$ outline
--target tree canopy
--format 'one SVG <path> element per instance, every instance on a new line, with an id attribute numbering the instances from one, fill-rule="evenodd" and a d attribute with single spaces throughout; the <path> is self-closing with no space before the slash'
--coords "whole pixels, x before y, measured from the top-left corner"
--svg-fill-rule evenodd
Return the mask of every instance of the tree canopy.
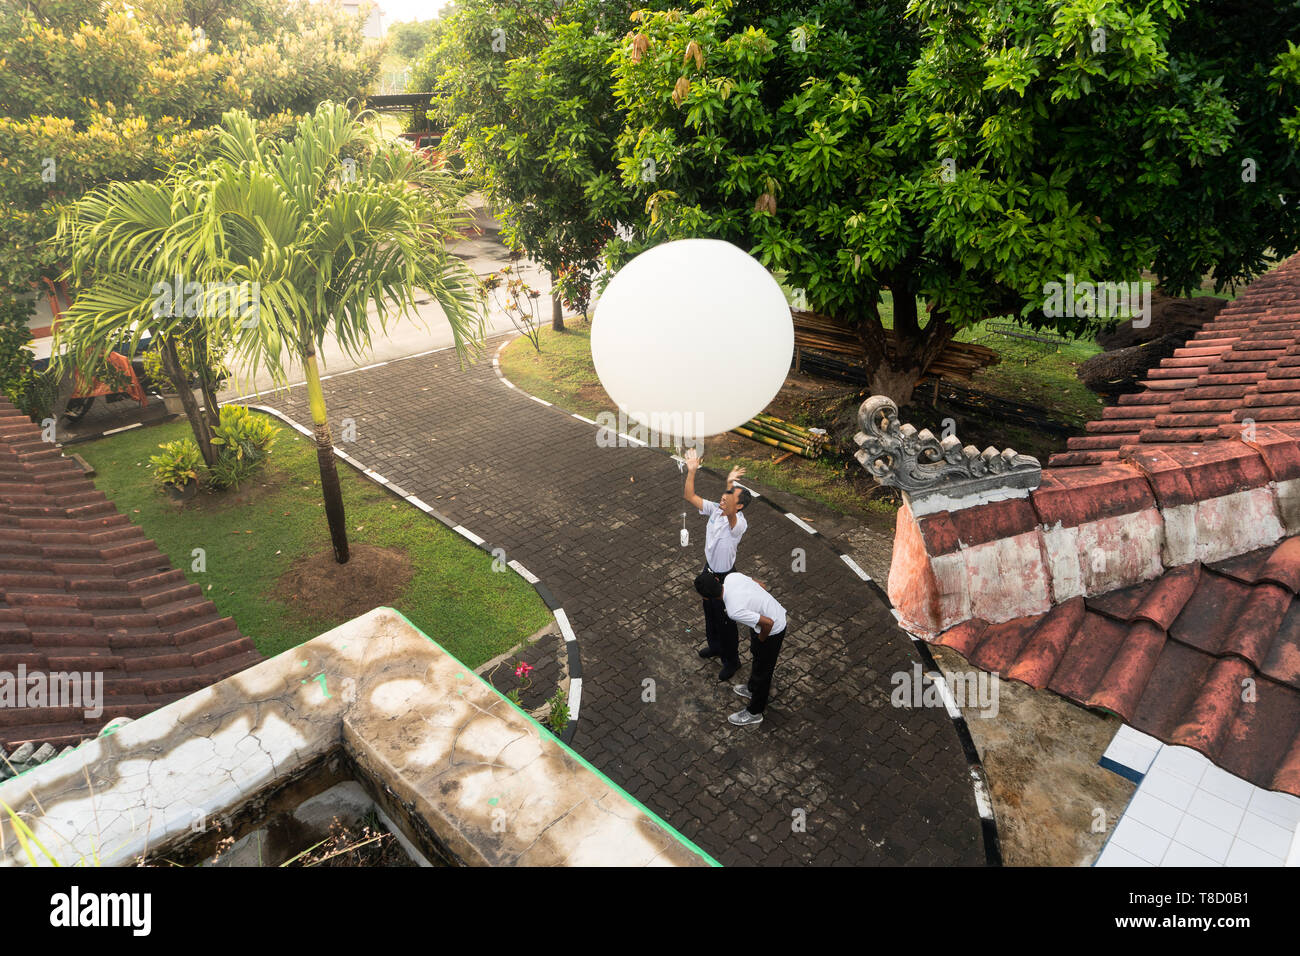
<path id="1" fill-rule="evenodd" d="M 857 326 L 873 389 L 905 401 L 919 376 L 958 330 L 990 316 L 1008 313 L 1067 332 L 1079 332 L 1091 317 L 1044 315 L 1046 285 L 1072 273 L 1079 281 L 1129 281 L 1150 268 L 1171 293 L 1185 291 L 1211 272 L 1221 284 L 1248 278 L 1297 248 L 1296 158 L 1285 120 L 1298 104 L 1292 38 L 1300 34 L 1292 3 L 1260 4 L 1244 11 L 1229 3 L 1066 3 L 1047 6 L 1032 0 L 914 0 L 864 5 L 845 0 L 791 4 L 756 0 L 706 0 L 694 11 L 639 12 L 614 61 L 615 95 L 627 121 L 618 142 L 624 186 L 645 203 L 632 239 L 611 246 L 613 264 L 664 239 L 707 235 L 732 240 L 805 291 L 811 307 Z M 894 342 L 891 350 L 879 311 L 883 290 L 893 293 Z M 652 183 L 640 174 L 648 162 L 658 171 Z"/>
<path id="2" fill-rule="evenodd" d="M 609 78 L 609 62 L 635 4 L 621 0 L 573 0 L 565 4 L 519 0 L 502 3 L 462 0 L 446 18 L 446 32 L 416 72 L 421 82 L 438 93 L 432 108 L 451 126 L 447 137 L 463 151 L 469 173 L 480 182 L 501 218 L 505 240 L 550 271 L 553 282 L 553 324 L 559 325 L 560 298 L 585 312 L 593 274 L 599 269 L 602 250 L 615 234 L 629 196 L 619 185 L 614 141 L 622 126 Z"/>
<path id="3" fill-rule="evenodd" d="M 327 98 L 342 101 L 363 96 L 377 71 L 380 50 L 364 44 L 359 20 L 332 4 L 270 0 L 135 0 L 131 3 L 103 3 L 98 0 L 29 0 L 0 5 L 0 260 L 0 319 L 13 320 L 27 311 L 20 297 L 42 277 L 56 278 L 62 267 L 52 243 L 60 210 L 93 187 L 109 182 L 159 179 L 171 166 L 197 157 L 214 142 L 212 128 L 226 110 L 239 107 L 262 121 L 263 130 L 288 135 L 296 119 Z M 0 356 L 0 366 L 12 361 L 13 354 Z"/>
<path id="4" fill-rule="evenodd" d="M 428 292 L 448 319 L 458 356 L 477 348 L 483 333 L 475 276 L 445 245 L 461 224 L 461 185 L 404 143 L 384 139 L 342 105 L 325 102 L 298 123 L 289 142 L 260 136 L 246 111 L 225 114 L 212 161 L 178 166 L 163 181 L 115 183 L 90 191 L 63 213 L 60 236 L 80 293 L 56 331 L 56 353 L 64 363 L 83 368 L 114 341 L 149 327 L 167 342 L 181 338 L 197 344 L 229 341 L 251 375 L 264 368 L 283 383 L 293 362 L 305 371 L 329 523 L 339 563 L 348 560 L 347 536 L 316 352 L 329 335 L 352 357 L 369 351 L 372 331 L 396 316 L 415 317 L 417 295 Z M 205 442 L 203 420 L 190 415 L 201 451 Z"/>
<path id="5" fill-rule="evenodd" d="M 441 20 L 426 20 L 394 23 L 388 29 L 386 35 L 390 52 L 402 60 L 414 60 L 434 37 Z"/>

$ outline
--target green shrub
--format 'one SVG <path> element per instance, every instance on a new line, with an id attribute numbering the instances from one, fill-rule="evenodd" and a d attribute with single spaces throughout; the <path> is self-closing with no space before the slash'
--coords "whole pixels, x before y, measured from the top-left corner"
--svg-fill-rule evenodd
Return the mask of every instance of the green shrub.
<path id="1" fill-rule="evenodd" d="M 210 468 L 205 465 L 196 442 L 189 438 L 170 442 L 159 446 L 163 453 L 150 458 L 156 480 L 163 484 L 182 488 L 191 479 L 222 490 L 236 487 L 264 463 L 279 431 L 266 417 L 252 413 L 244 406 L 227 405 L 221 408 L 219 414 L 220 423 L 211 440 L 218 458 Z"/>
<path id="2" fill-rule="evenodd" d="M 34 355 L 27 345 L 31 338 L 28 321 L 33 309 L 30 297 L 21 297 L 11 292 L 0 292 L 0 393 L 9 398 L 17 408 L 38 423 L 50 416 L 57 396 L 58 384 L 57 378 L 49 372 L 37 372 L 32 367 Z"/>
<path id="3" fill-rule="evenodd" d="M 139 354 L 145 375 L 155 387 L 164 392 L 170 392 L 173 387 L 172 383 L 166 372 L 162 357 L 162 346 L 156 342 L 153 346 Z M 177 339 L 176 344 L 177 356 L 180 360 L 181 369 L 191 383 L 198 384 L 199 363 L 195 359 L 195 349 L 187 339 Z M 209 357 L 207 375 L 209 381 L 215 382 L 230 376 L 224 361 L 213 361 Z M 217 354 L 224 354 L 228 346 L 219 346 L 213 351 Z"/>
<path id="4" fill-rule="evenodd" d="M 33 310 L 30 298 L 0 288 L 0 393 L 9 396 L 17 405 L 22 392 L 21 383 L 25 372 L 29 372 L 33 354 L 25 347 L 32 337 L 27 322 Z"/>
<path id="5" fill-rule="evenodd" d="M 158 482 L 181 489 L 191 480 L 200 481 L 206 469 L 199 448 L 193 439 L 186 438 L 159 445 L 162 454 L 150 457 L 150 464 L 154 466 L 154 477 Z"/>
<path id="6" fill-rule="evenodd" d="M 9 397 L 17 408 L 38 424 L 51 416 L 58 393 L 59 384 L 58 377 L 50 370 L 36 371 L 29 367 L 20 371 L 17 377 L 11 382 Z"/>
<path id="7" fill-rule="evenodd" d="M 550 730 L 557 736 L 563 734 L 570 720 L 570 712 L 563 688 L 558 688 L 549 701 L 551 709 L 547 717 L 546 723 Z"/>
<path id="8" fill-rule="evenodd" d="M 141 356 L 144 373 L 151 383 L 161 390 L 170 390 L 171 384 L 163 365 L 160 349 L 155 348 L 145 351 Z"/>
<path id="9" fill-rule="evenodd" d="M 221 407 L 219 414 L 220 424 L 214 431 L 212 442 L 217 452 L 217 460 L 210 470 L 210 480 L 213 486 L 222 489 L 236 487 L 263 464 L 279 431 L 266 417 L 251 412 L 244 406 L 226 405 Z"/>

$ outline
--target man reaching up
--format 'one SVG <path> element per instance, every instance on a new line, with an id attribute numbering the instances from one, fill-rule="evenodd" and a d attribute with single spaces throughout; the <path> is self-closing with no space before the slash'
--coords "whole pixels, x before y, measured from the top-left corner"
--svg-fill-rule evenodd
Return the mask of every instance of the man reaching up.
<path id="1" fill-rule="evenodd" d="M 708 516 L 705 539 L 706 574 L 713 576 L 720 583 L 734 571 L 738 545 L 748 525 L 742 512 L 752 498 L 749 491 L 735 485 L 736 479 L 744 475 L 744 468 L 733 468 L 728 476 L 726 488 L 717 503 L 703 500 L 694 490 L 695 477 L 700 461 L 695 449 L 689 449 L 684 456 L 687 469 L 684 498 L 697 508 L 700 514 Z M 722 599 L 705 597 L 703 602 L 706 627 L 706 646 L 698 651 L 701 658 L 720 657 L 723 665 L 717 680 L 725 681 L 731 678 L 739 667 L 737 626 L 727 615 Z"/>

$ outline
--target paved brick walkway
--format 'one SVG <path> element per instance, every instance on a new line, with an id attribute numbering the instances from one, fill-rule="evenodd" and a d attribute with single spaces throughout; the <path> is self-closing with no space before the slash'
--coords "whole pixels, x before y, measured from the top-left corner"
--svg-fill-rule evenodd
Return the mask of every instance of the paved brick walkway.
<path id="1" fill-rule="evenodd" d="M 324 384 L 336 440 L 343 418 L 356 420 L 357 442 L 343 446 L 351 455 L 523 562 L 562 602 L 580 639 L 584 683 L 575 750 L 725 865 L 856 864 L 983 865 L 981 827 L 965 757 L 944 709 L 891 707 L 891 674 L 910 671 L 918 657 L 884 605 L 827 547 L 762 502 L 752 504 L 738 564 L 765 583 L 789 611 L 790 623 L 765 721 L 757 727 L 735 728 L 725 718 L 744 703 L 716 679 L 717 665 L 698 658 L 704 619 L 691 583 L 702 562 L 703 518 L 689 513 L 690 547 L 680 547 L 683 478 L 673 460 L 653 448 L 598 448 L 594 428 L 502 385 L 487 359 L 462 372 L 450 350 L 330 379 Z M 310 423 L 303 387 L 262 398 L 299 422 Z M 707 499 L 721 492 L 721 477 L 701 474 L 697 490 Z M 806 572 L 791 571 L 794 548 L 806 549 Z M 748 643 L 742 634 L 742 678 L 748 674 Z M 655 700 L 644 699 L 652 680 Z"/>

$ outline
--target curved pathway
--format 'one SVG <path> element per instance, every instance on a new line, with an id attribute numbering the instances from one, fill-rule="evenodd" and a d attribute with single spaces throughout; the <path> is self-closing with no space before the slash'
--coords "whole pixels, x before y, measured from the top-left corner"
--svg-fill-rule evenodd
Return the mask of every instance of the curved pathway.
<path id="1" fill-rule="evenodd" d="M 683 474 L 667 453 L 647 447 L 598 447 L 593 426 L 503 385 L 487 359 L 460 371 L 453 351 L 440 351 L 331 377 L 325 387 L 335 436 L 345 418 L 355 420 L 357 441 L 342 446 L 352 458 L 502 547 L 553 590 L 581 639 L 583 689 L 580 725 L 571 745 L 601 771 L 726 865 L 866 864 L 977 865 L 986 862 L 981 820 L 964 749 L 944 708 L 892 707 L 895 673 L 911 674 L 921 659 L 885 604 L 831 548 L 773 509 L 752 506 L 738 564 L 766 584 L 789 611 L 790 623 L 765 721 L 757 727 L 732 727 L 725 718 L 744 703 L 716 679 L 717 664 L 697 657 L 704 621 L 691 581 L 701 565 L 703 519 L 688 512 L 691 546 L 680 547 Z M 260 398 L 295 421 L 310 423 L 304 388 L 296 387 Z M 717 497 L 723 479 L 702 471 L 696 485 L 703 497 Z M 748 643 L 742 635 L 742 678 L 748 673 Z"/>

